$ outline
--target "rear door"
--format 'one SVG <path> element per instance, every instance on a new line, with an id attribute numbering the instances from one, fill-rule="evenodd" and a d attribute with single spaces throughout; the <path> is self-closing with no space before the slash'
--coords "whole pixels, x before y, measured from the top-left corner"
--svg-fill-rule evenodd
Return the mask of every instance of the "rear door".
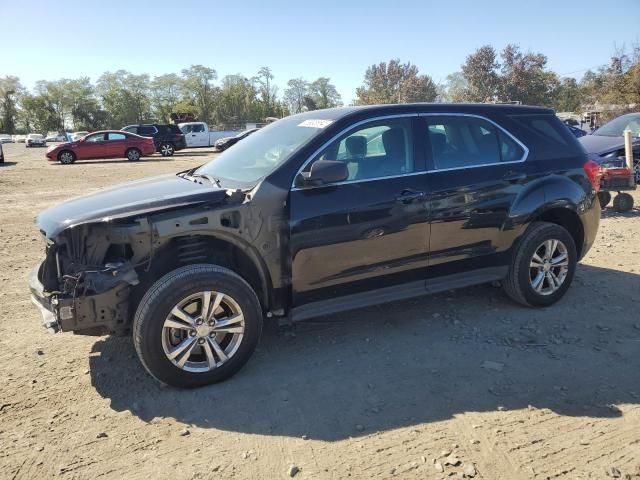
<path id="1" fill-rule="evenodd" d="M 335 298 L 403 284 L 412 283 L 412 289 L 424 292 L 427 261 L 428 226 L 424 158 L 420 150 L 414 147 L 413 123 L 418 116 L 405 116 L 364 123 L 352 128 L 328 145 L 306 165 L 303 171 L 308 171 L 316 160 L 338 160 L 346 162 L 349 174 L 348 180 L 336 184 L 293 188 L 290 195 L 290 205 L 293 306 L 322 301 L 331 301 Z"/>
<path id="2" fill-rule="evenodd" d="M 127 145 L 126 145 L 128 137 L 126 133 L 120 132 L 109 132 L 107 135 L 106 145 L 107 155 L 108 157 L 115 158 L 125 157 L 125 152 Z"/>
<path id="3" fill-rule="evenodd" d="M 527 148 L 495 123 L 485 118 L 472 115 L 441 115 L 429 114 L 421 116 L 420 134 L 424 137 L 429 175 L 429 217 L 431 228 L 429 251 L 428 287 L 438 278 L 450 275 L 468 276 L 471 270 L 486 269 L 485 273 L 491 274 L 494 268 L 501 269 L 508 265 L 510 247 L 519 233 L 511 227 L 510 214 L 512 204 L 535 174 L 534 165 L 526 162 Z"/>

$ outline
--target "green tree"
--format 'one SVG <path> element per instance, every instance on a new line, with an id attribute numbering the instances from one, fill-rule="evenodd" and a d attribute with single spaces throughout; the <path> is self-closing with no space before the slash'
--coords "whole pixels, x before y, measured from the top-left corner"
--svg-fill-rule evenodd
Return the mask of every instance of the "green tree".
<path id="1" fill-rule="evenodd" d="M 485 102 L 494 100 L 498 94 L 500 83 L 499 73 L 498 72 L 499 64 L 497 60 L 497 55 L 493 47 L 489 45 L 485 45 L 466 57 L 465 61 L 461 68 L 462 74 L 462 78 L 456 77 L 453 79 L 462 90 L 456 90 L 456 95 L 462 95 L 456 99 L 451 101 Z"/>
<path id="2" fill-rule="evenodd" d="M 14 76 L 6 76 L 0 79 L 0 110 L 2 122 L 1 129 L 3 132 L 10 133 L 16 132 L 17 106 L 20 96 L 24 94 L 25 90 L 20 82 L 18 77 Z"/>
<path id="3" fill-rule="evenodd" d="M 315 104 L 316 108 L 321 109 L 337 107 L 342 105 L 341 97 L 334 85 L 330 83 L 330 78 L 326 77 L 320 77 L 309 85 L 309 95 Z"/>
<path id="4" fill-rule="evenodd" d="M 150 86 L 151 91 L 150 95 L 152 106 L 152 110 L 156 119 L 161 122 L 169 122 L 170 114 L 177 111 L 176 107 L 182 96 L 183 88 L 183 81 L 176 73 L 169 73 L 155 77 Z"/>
<path id="5" fill-rule="evenodd" d="M 409 62 L 402 64 L 399 59 L 394 59 L 387 62 L 382 62 L 377 65 L 370 66 L 365 73 L 364 85 L 356 90 L 356 104 L 379 104 L 421 102 L 433 102 L 437 97 L 437 87 L 429 75 L 420 75 L 417 67 Z"/>
<path id="6" fill-rule="evenodd" d="M 52 106 L 47 96 L 42 94 L 32 95 L 28 94 L 22 97 L 21 104 L 20 117 L 22 124 L 27 132 L 37 132 L 45 134 L 46 132 L 60 129 L 60 126 L 58 114 Z"/>
<path id="7" fill-rule="evenodd" d="M 241 75 L 239 74 L 225 76 L 222 81 L 222 85 L 217 96 L 216 109 L 216 117 L 220 123 L 227 124 L 242 124 L 248 121 L 256 121 L 261 109 L 257 97 L 257 92 L 253 82 Z"/>
<path id="8" fill-rule="evenodd" d="M 306 106 L 305 101 L 309 94 L 309 83 L 301 78 L 296 78 L 294 79 L 290 79 L 287 83 L 287 89 L 284 90 L 284 100 L 288 107 L 289 110 L 292 114 L 301 113 Z"/>
<path id="9" fill-rule="evenodd" d="M 554 96 L 555 100 L 553 105 L 557 112 L 577 112 L 579 111 L 583 101 L 583 95 L 580 86 L 575 78 L 569 78 L 564 78 L 560 80 Z"/>
<path id="10" fill-rule="evenodd" d="M 183 97 L 190 100 L 197 109 L 198 117 L 201 121 L 209 123 L 215 120 L 213 115 L 214 111 L 215 99 L 218 90 L 213 86 L 212 82 L 217 79 L 217 72 L 212 68 L 206 67 L 202 65 L 192 65 L 190 68 L 182 70 L 182 74 L 183 82 L 182 86 L 183 90 Z"/>
<path id="11" fill-rule="evenodd" d="M 254 84 L 257 86 L 257 91 L 259 96 L 259 100 L 262 105 L 262 117 L 268 117 L 276 114 L 277 96 L 278 88 L 273 83 L 274 77 L 270 68 L 268 67 L 262 67 L 253 79 Z"/>
<path id="12" fill-rule="evenodd" d="M 148 74 L 135 75 L 122 69 L 115 72 L 105 72 L 98 80 L 96 89 L 101 99 L 103 107 L 108 115 L 108 122 L 111 128 L 121 128 L 128 124 L 142 123 L 151 119 L 150 83 Z"/>
<path id="13" fill-rule="evenodd" d="M 468 88 L 468 83 L 462 72 L 454 72 L 446 77 L 445 83 L 443 87 L 442 101 L 451 102 L 462 102 L 466 100 L 465 95 Z"/>
<path id="14" fill-rule="evenodd" d="M 553 99 L 553 94 L 558 85 L 558 80 L 556 74 L 546 69 L 547 57 L 543 54 L 530 52 L 522 53 L 517 45 L 510 44 L 505 47 L 501 54 L 502 61 L 501 68 L 501 77 L 499 85 L 499 92 L 501 101 L 519 101 L 524 104 L 535 105 L 544 105 L 551 106 Z"/>

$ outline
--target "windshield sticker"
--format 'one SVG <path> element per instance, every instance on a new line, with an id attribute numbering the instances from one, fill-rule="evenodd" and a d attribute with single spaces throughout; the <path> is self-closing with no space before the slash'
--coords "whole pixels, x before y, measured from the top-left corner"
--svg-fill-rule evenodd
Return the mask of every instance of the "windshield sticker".
<path id="1" fill-rule="evenodd" d="M 308 119 L 298 124 L 298 127 L 302 127 L 317 128 L 321 129 L 326 127 L 332 123 L 334 122 L 332 120 L 312 119 Z"/>

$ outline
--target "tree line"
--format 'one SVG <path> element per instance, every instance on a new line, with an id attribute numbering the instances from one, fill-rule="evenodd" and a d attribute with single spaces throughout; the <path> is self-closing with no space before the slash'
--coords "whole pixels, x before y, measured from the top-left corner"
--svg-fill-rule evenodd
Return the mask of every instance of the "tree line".
<path id="1" fill-rule="evenodd" d="M 219 83 L 216 70 L 202 65 L 193 65 L 177 74 L 172 73 L 151 77 L 147 74 L 136 75 L 124 70 L 106 72 L 93 84 L 88 77 L 37 82 L 32 91 L 28 91 L 15 76 L 0 77 L 0 132 L 70 130 L 93 130 L 154 121 L 167 122 L 172 112 L 191 113 L 200 120 L 213 125 L 240 125 L 247 122 L 262 122 L 268 117 L 281 117 L 302 111 L 342 106 L 342 99 L 328 76 L 311 81 L 300 78 L 290 79 L 281 94 L 275 83 L 272 70 L 265 66 L 250 78 L 240 74 L 224 76 Z M 580 80 L 570 77 L 564 77 L 549 69 L 547 56 L 537 52 L 524 52 L 516 45 L 510 44 L 499 52 L 492 45 L 485 45 L 468 55 L 458 71 L 447 76 L 445 82 L 437 83 L 427 74 L 421 74 L 415 64 L 394 59 L 368 67 L 353 103 L 357 105 L 420 102 L 520 102 L 524 104 L 548 106 L 560 111 L 580 112 L 596 104 L 611 104 L 620 106 L 620 112 L 640 109 L 640 47 L 634 46 L 629 53 L 624 48 L 614 52 L 609 63 L 586 71 Z"/>
<path id="2" fill-rule="evenodd" d="M 307 109 L 327 108 L 342 105 L 340 96 L 328 77 L 322 77 L 310 82 L 300 78 L 290 79 L 284 92 L 280 95 L 270 68 L 264 66 L 250 79 L 240 74 L 224 76 L 218 84 L 215 69 L 201 65 L 194 65 L 178 74 L 172 73 L 151 78 L 147 73 L 138 75 L 122 70 L 102 74 L 94 85 L 88 77 L 38 81 L 32 91 L 28 91 L 15 76 L 0 77 L 0 132 L 33 131 L 37 132 L 121 128 L 126 125 L 153 122 L 167 123 L 172 112 L 188 113 L 211 125 L 241 125 L 247 122 L 262 122 L 269 117 L 281 117 Z"/>

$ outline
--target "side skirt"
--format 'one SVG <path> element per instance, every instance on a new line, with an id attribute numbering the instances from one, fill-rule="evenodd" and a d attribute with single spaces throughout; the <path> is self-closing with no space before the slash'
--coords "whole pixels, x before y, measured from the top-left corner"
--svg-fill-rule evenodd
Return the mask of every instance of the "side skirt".
<path id="1" fill-rule="evenodd" d="M 492 267 L 430 279 L 425 281 L 417 281 L 395 286 L 378 289 L 311 303 L 295 307 L 291 311 L 291 321 L 296 322 L 312 318 L 366 307 L 374 305 L 392 302 L 480 284 L 500 280 L 506 277 L 508 270 L 508 265 L 499 267 Z"/>

